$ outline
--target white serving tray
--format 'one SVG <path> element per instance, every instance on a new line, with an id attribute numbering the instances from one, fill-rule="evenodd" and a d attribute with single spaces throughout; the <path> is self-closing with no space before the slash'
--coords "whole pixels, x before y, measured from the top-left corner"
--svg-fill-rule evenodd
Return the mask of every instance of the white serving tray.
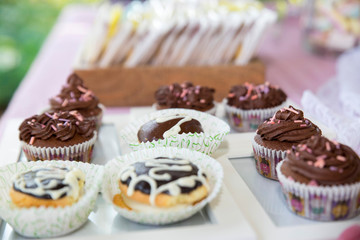
<path id="1" fill-rule="evenodd" d="M 230 133 L 220 147 L 212 156 L 220 162 L 224 169 L 224 183 L 223 188 L 217 199 L 196 215 L 189 219 L 179 223 L 162 227 L 147 226 L 131 222 L 119 216 L 111 206 L 107 205 L 99 195 L 96 210 L 89 216 L 89 220 L 81 229 L 61 238 L 66 239 L 111 239 L 115 238 L 128 239 L 163 239 L 182 240 L 187 238 L 193 239 L 335 239 L 344 230 L 355 223 L 359 223 L 360 217 L 345 221 L 335 222 L 317 222 L 304 219 L 291 214 L 281 200 L 281 194 L 278 182 L 266 179 L 257 174 L 253 161 L 251 143 L 254 133 Z M 131 150 L 120 142 L 120 149 L 116 137 L 120 129 L 133 119 L 134 119 L 153 110 L 148 107 L 131 109 L 130 114 L 106 115 L 104 121 L 104 131 L 100 134 L 96 152 L 94 152 L 94 163 L 103 164 L 117 154 L 124 154 Z M 0 151 L 2 155 L 0 166 L 17 161 L 20 156 L 20 147 L 17 128 L 22 120 L 10 120 L 0 142 Z M 8 224 L 2 223 L 0 230 L 0 239 L 22 239 L 22 237 L 16 234 Z M 331 131 L 322 126 L 319 126 L 327 137 L 331 138 L 335 136 Z"/>
<path id="2" fill-rule="evenodd" d="M 224 184 L 218 197 L 205 208 L 194 216 L 184 221 L 178 223 L 165 226 L 148 226 L 132 222 L 122 217 L 109 205 L 105 203 L 100 194 L 97 201 L 96 209 L 90 214 L 89 219 L 85 225 L 76 231 L 68 235 L 61 237 L 61 239 L 104 239 L 109 238 L 134 239 L 164 239 L 168 240 L 170 236 L 173 240 L 186 238 L 207 239 L 256 239 L 256 235 L 240 210 L 237 206 L 235 201 L 225 185 Z M 143 113 L 142 109 L 137 109 L 135 114 L 111 115 L 105 116 L 103 125 L 100 131 L 99 137 L 94 149 L 93 163 L 98 164 L 104 164 L 119 154 L 124 154 L 129 151 L 126 145 L 121 144 L 117 134 L 121 128 L 138 115 Z M 0 166 L 19 161 L 26 159 L 20 150 L 20 143 L 18 139 L 18 127 L 22 120 L 18 119 L 14 119 L 9 121 L 3 136 L 0 140 L 0 151 L 2 155 Z M 0 239 L 26 239 L 15 232 L 9 224 L 2 222 L 0 229 Z"/>

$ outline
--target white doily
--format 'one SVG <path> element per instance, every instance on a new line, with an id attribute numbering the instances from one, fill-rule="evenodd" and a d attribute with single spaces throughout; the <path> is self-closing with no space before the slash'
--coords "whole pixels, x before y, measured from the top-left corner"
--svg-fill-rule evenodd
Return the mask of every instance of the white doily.
<path id="1" fill-rule="evenodd" d="M 329 81 L 315 94 L 308 90 L 304 92 L 301 101 L 304 110 L 330 128 L 336 132 L 338 141 L 351 147 L 360 155 L 360 47 L 342 55 L 339 59 L 337 65 L 337 76 Z"/>

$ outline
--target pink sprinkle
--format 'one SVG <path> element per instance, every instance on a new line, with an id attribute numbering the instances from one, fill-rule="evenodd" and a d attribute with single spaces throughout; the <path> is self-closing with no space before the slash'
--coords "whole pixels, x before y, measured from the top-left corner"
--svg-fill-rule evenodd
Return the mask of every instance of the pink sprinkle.
<path id="1" fill-rule="evenodd" d="M 254 100 L 258 98 L 258 96 L 257 95 L 253 95 L 251 98 L 251 100 Z"/>
<path id="2" fill-rule="evenodd" d="M 79 91 L 84 93 L 88 91 L 87 89 L 81 86 L 78 86 L 77 88 Z"/>
<path id="3" fill-rule="evenodd" d="M 79 121 L 76 121 L 76 125 L 79 125 Z"/>
<path id="4" fill-rule="evenodd" d="M 200 92 L 200 90 L 199 89 L 195 89 L 195 94 L 199 94 Z"/>
<path id="5" fill-rule="evenodd" d="M 63 107 L 67 106 L 68 102 L 68 99 L 65 99 L 61 105 Z"/>
<path id="6" fill-rule="evenodd" d="M 57 125 L 58 127 L 63 125 L 63 123 L 57 123 Z"/>
<path id="7" fill-rule="evenodd" d="M 313 165 L 313 162 L 311 161 L 307 161 L 307 164 L 311 166 Z"/>
<path id="8" fill-rule="evenodd" d="M 170 92 L 173 91 L 174 87 L 175 86 L 171 85 L 169 87 Z"/>
<path id="9" fill-rule="evenodd" d="M 298 153 L 297 151 L 295 154 L 296 157 L 299 157 L 300 155 L 299 151 Z"/>
<path id="10" fill-rule="evenodd" d="M 53 119 L 53 116 L 47 112 L 45 112 L 45 115 L 52 119 Z"/>
<path id="11" fill-rule="evenodd" d="M 286 153 L 289 154 L 292 152 L 289 150 L 287 150 Z"/>
<path id="12" fill-rule="evenodd" d="M 285 110 L 286 109 L 282 108 L 281 107 L 280 112 L 284 112 Z"/>
<path id="13" fill-rule="evenodd" d="M 31 146 L 34 142 L 35 140 L 35 137 L 33 135 L 30 139 L 29 143 Z"/>
<path id="14" fill-rule="evenodd" d="M 43 124 L 41 124 L 41 128 L 44 128 L 47 127 Z"/>
<path id="15" fill-rule="evenodd" d="M 201 103 L 205 103 L 207 101 L 205 99 L 201 99 L 200 101 Z"/>
<path id="16" fill-rule="evenodd" d="M 306 145 L 301 145 L 300 149 L 298 150 L 303 151 L 308 147 Z"/>
<path id="17" fill-rule="evenodd" d="M 187 103 L 186 101 L 186 105 L 190 105 L 192 104 L 188 101 Z"/>
<path id="18" fill-rule="evenodd" d="M 296 114 L 299 114 L 299 112 L 295 110 L 290 108 L 284 107 L 284 109 L 292 112 Z"/>
<path id="19" fill-rule="evenodd" d="M 317 159 L 317 160 L 314 164 L 315 167 L 323 168 L 325 165 L 325 160 L 321 158 L 322 159 Z"/>
<path id="20" fill-rule="evenodd" d="M 71 98 L 75 98 L 75 96 L 74 92 L 70 92 L 70 94 Z"/>
<path id="21" fill-rule="evenodd" d="M 291 181 L 294 181 L 294 177 L 293 179 L 290 175 L 287 179 Z"/>
<path id="22" fill-rule="evenodd" d="M 312 150 L 310 148 L 306 148 L 306 150 L 308 153 L 312 153 Z"/>
<path id="23" fill-rule="evenodd" d="M 333 140 L 332 141 L 336 146 L 337 149 L 340 149 L 340 145 L 337 141 Z"/>
<path id="24" fill-rule="evenodd" d="M 323 160 L 328 156 L 324 155 L 319 155 L 321 156 L 317 156 L 316 159 L 319 160 Z"/>
<path id="25" fill-rule="evenodd" d="M 318 186 L 318 182 L 317 184 L 316 180 L 312 180 L 307 184 L 310 186 Z"/>
<path id="26" fill-rule="evenodd" d="M 84 98 L 89 98 L 92 94 L 93 96 L 93 92 L 89 90 L 84 94 Z"/>
<path id="27" fill-rule="evenodd" d="M 294 120 L 294 123 L 302 123 L 304 121 L 300 120 Z"/>
<path id="28" fill-rule="evenodd" d="M 308 125 L 306 124 L 301 124 L 300 127 L 306 127 Z"/>
<path id="29" fill-rule="evenodd" d="M 331 147 L 329 142 L 326 142 L 325 145 L 326 145 L 326 149 L 327 151 L 331 151 Z"/>
<path id="30" fill-rule="evenodd" d="M 53 115 L 53 119 L 58 119 L 58 117 L 57 113 L 54 113 Z"/>
<path id="31" fill-rule="evenodd" d="M 51 125 L 51 128 L 55 131 L 57 131 L 57 128 L 53 125 Z"/>
<path id="32" fill-rule="evenodd" d="M 346 158 L 343 156 L 338 155 L 336 158 L 338 160 L 344 162 L 346 161 Z"/>
<path id="33" fill-rule="evenodd" d="M 180 97 L 181 98 L 183 98 L 188 92 L 188 90 L 186 89 L 184 89 L 181 94 Z"/>
<path id="34" fill-rule="evenodd" d="M 35 122 L 37 120 L 33 119 L 32 118 L 31 122 Z"/>

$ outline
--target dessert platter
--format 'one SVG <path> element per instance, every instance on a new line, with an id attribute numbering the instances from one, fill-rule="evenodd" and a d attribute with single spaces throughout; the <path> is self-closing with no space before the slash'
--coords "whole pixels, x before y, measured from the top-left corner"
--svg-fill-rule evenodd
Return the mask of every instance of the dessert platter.
<path id="1" fill-rule="evenodd" d="M 350 148 L 330 139 L 334 138 L 332 131 L 310 119 L 298 107 L 293 107 L 279 89 L 267 83 L 257 86 L 248 84 L 232 89 L 224 102 L 214 104 L 210 96 L 206 102 L 201 96 L 201 87 L 196 87 L 192 90 L 182 89 L 180 94 L 171 95 L 175 88 L 170 86 L 161 96 L 165 98 L 180 97 L 174 104 L 185 102 L 182 107 L 157 110 L 153 107 L 134 107 L 125 112 L 117 114 L 104 114 L 95 95 L 84 86 L 76 75 L 71 75 L 59 95 L 51 99 L 50 104 L 58 108 L 23 119 L 14 119 L 9 121 L 0 144 L 0 150 L 3 155 L 0 168 L 0 214 L 2 219 L 0 233 L 1 239 L 23 239 L 29 237 L 41 238 L 88 239 L 120 238 L 125 239 L 168 239 L 170 235 L 174 239 L 293 239 L 295 232 L 298 239 L 331 238 L 338 235 L 348 227 L 360 221 L 360 185 L 359 181 L 360 159 Z M 195 109 L 207 102 L 218 109 L 214 115 Z M 186 98 L 194 94 L 194 104 Z M 84 110 L 83 114 L 74 109 Z"/>

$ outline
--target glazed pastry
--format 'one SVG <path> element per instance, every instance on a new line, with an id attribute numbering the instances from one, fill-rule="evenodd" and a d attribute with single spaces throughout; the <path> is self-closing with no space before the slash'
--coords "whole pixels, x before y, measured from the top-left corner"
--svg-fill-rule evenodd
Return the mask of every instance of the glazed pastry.
<path id="1" fill-rule="evenodd" d="M 147 159 L 144 161 L 136 162 L 126 167 L 120 174 L 119 186 L 122 194 L 127 198 L 140 203 L 158 207 L 170 207 L 182 204 L 186 204 L 188 205 L 195 204 L 205 198 L 208 193 L 208 185 L 206 175 L 195 165 L 190 161 L 185 159 L 162 157 L 151 159 Z"/>
<path id="2" fill-rule="evenodd" d="M 10 196 L 14 204 L 18 207 L 23 207 L 27 208 L 32 207 L 64 207 L 72 204 L 78 201 L 82 194 L 85 178 L 84 172 L 76 168 L 72 169 L 64 167 L 54 167 L 38 168 L 34 168 L 31 170 L 17 175 L 14 180 L 13 186 L 10 190 Z"/>
<path id="3" fill-rule="evenodd" d="M 144 142 L 167 138 L 178 134 L 187 133 L 200 133 L 204 132 L 201 125 L 199 121 L 190 117 L 191 116 L 180 115 L 175 115 L 163 117 L 159 117 L 146 123 L 146 124 L 142 125 L 137 135 L 140 142 Z"/>
<path id="4" fill-rule="evenodd" d="M 199 86 L 194 86 L 191 82 L 186 82 L 182 84 L 175 83 L 168 86 L 161 86 L 155 93 L 155 97 L 157 104 L 156 106 L 158 110 L 162 109 L 175 108 L 181 108 L 192 109 L 205 112 L 215 107 L 214 102 L 214 97 L 215 89 L 207 87 Z"/>

